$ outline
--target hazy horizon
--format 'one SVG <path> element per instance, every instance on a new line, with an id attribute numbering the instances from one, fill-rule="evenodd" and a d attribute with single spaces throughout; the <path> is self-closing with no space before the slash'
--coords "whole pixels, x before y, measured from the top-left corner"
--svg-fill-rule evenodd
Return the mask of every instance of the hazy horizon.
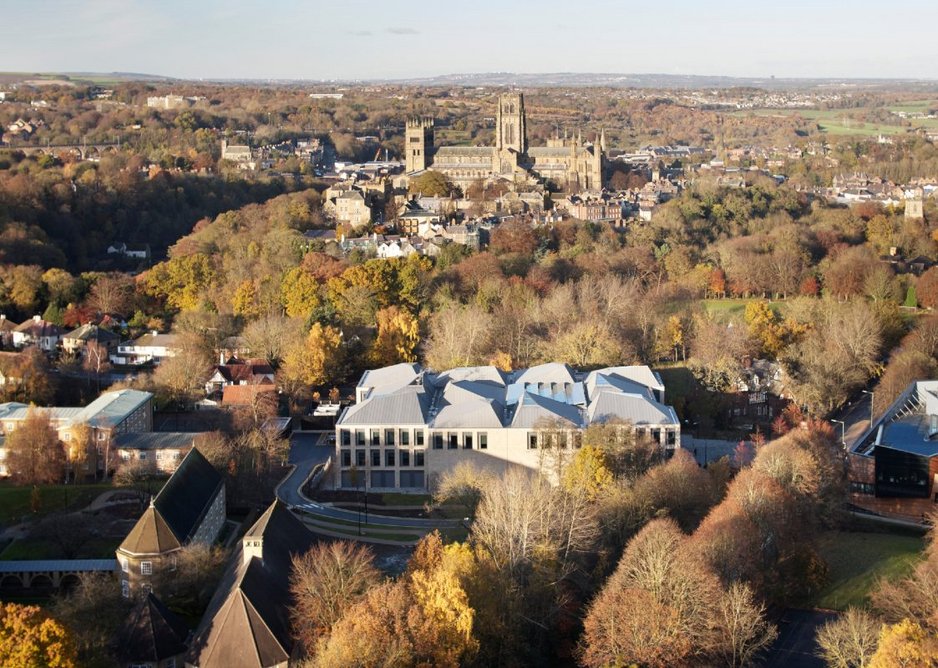
<path id="1" fill-rule="evenodd" d="M 3 14 L 9 29 L 3 70 L 27 72 L 134 72 L 188 79 L 299 79 L 320 80 L 399 79 L 482 73 L 605 73 L 780 78 L 935 79 L 938 45 L 931 32 L 938 19 L 938 4 L 915 0 L 891 7 L 885 21 L 881 7 L 868 0 L 853 1 L 848 12 L 832 4 L 795 0 L 787 5 L 754 7 L 752 2 L 716 0 L 706 6 L 678 0 L 664 11 L 650 4 L 584 0 L 574 6 L 557 1 L 505 3 L 479 0 L 470 12 L 419 0 L 403 8 L 355 0 L 331 4 L 276 0 L 260 5 L 239 0 L 211 0 L 190 4 L 172 0 L 157 5 L 138 0 L 51 0 L 10 6 Z"/>

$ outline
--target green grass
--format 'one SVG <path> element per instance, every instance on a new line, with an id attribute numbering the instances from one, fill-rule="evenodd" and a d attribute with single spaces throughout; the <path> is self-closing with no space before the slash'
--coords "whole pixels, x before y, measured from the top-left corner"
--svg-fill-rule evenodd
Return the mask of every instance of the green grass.
<path id="1" fill-rule="evenodd" d="M 36 539 L 27 538 L 13 541 L 0 555 L 0 561 L 50 559 L 64 559 L 65 557 L 60 548 L 52 542 Z M 76 558 L 83 559 L 114 558 L 115 551 L 123 540 L 119 538 L 112 538 L 100 537 L 91 539 L 79 549 Z"/>
<path id="2" fill-rule="evenodd" d="M 705 299 L 700 302 L 709 314 L 716 320 L 723 323 L 727 323 L 731 321 L 743 321 L 746 307 L 751 301 L 757 301 L 757 298 L 741 299 L 725 298 L 727 299 Z M 779 313 L 783 308 L 784 302 L 776 301 L 770 301 L 769 304 L 772 309 Z"/>
<path id="3" fill-rule="evenodd" d="M 108 482 L 85 485 L 40 485 L 40 510 L 35 514 L 31 512 L 31 504 L 32 486 L 4 484 L 0 486 L 0 524 L 12 524 L 22 520 L 35 519 L 66 508 L 78 510 L 86 506 L 103 492 L 114 488 Z"/>
<path id="4" fill-rule="evenodd" d="M 387 506 L 413 506 L 417 508 L 421 508 L 427 503 L 431 502 L 431 496 L 426 494 L 413 494 L 391 493 L 382 494 L 382 503 Z"/>
<path id="5" fill-rule="evenodd" d="M 829 566 L 829 585 L 817 598 L 815 605 L 820 608 L 838 610 L 843 610 L 850 606 L 863 606 L 867 604 L 869 595 L 880 578 L 886 578 L 894 581 L 903 577 L 911 571 L 918 560 L 924 545 L 923 539 L 919 537 L 882 533 L 842 532 L 832 531 L 823 536 L 818 549 Z"/>

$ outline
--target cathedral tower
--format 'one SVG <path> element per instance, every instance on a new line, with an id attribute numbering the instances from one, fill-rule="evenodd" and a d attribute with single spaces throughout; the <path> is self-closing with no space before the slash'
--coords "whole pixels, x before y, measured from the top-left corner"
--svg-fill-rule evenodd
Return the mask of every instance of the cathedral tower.
<path id="1" fill-rule="evenodd" d="M 527 153 L 526 124 L 523 95 L 519 93 L 505 93 L 499 96 L 496 129 L 496 149 L 500 152 L 504 150 L 511 150 L 519 154 Z"/>
<path id="2" fill-rule="evenodd" d="M 434 139 L 434 123 L 432 118 L 414 118 L 406 122 L 405 137 L 405 167 L 407 173 L 424 170 L 429 167 L 433 151 Z"/>

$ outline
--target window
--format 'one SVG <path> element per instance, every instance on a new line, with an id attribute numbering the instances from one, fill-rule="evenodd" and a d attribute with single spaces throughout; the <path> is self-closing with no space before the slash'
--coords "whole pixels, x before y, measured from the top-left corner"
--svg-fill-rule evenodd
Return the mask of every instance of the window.
<path id="1" fill-rule="evenodd" d="M 443 449 L 443 435 L 440 433 L 435 433 L 432 435 L 433 447 L 435 449 Z"/>
<path id="2" fill-rule="evenodd" d="M 371 446 L 380 446 L 380 431 L 373 429 L 371 432 Z"/>
<path id="3" fill-rule="evenodd" d="M 394 430 L 390 429 L 385 431 L 385 441 L 384 446 L 393 446 L 395 443 L 395 434 Z"/>
<path id="4" fill-rule="evenodd" d="M 121 580 L 121 593 L 124 598 L 129 598 L 130 594 L 129 589 L 129 582 L 126 580 Z"/>
<path id="5" fill-rule="evenodd" d="M 103 432 L 98 432 L 98 433 L 97 437 L 99 441 L 104 441 L 106 437 L 106 434 Z"/>
<path id="6" fill-rule="evenodd" d="M 487 432 L 480 432 L 478 435 L 478 446 L 480 450 L 487 449 Z"/>
<path id="7" fill-rule="evenodd" d="M 68 443 L 71 439 L 71 434 L 68 432 L 66 432 L 62 434 L 62 440 Z"/>
<path id="8" fill-rule="evenodd" d="M 141 575 L 152 575 L 152 562 L 148 561 L 142 561 L 140 564 L 140 571 Z"/>
<path id="9" fill-rule="evenodd" d="M 414 463 L 415 467 L 423 467 L 424 465 L 425 453 L 422 451 L 415 451 L 414 456 Z"/>
<path id="10" fill-rule="evenodd" d="M 365 467 L 366 458 L 366 454 L 364 450 L 356 450 L 356 466 L 361 467 Z"/>
<path id="11" fill-rule="evenodd" d="M 410 432 L 401 430 L 400 435 L 400 444 L 403 446 L 410 446 Z"/>
<path id="12" fill-rule="evenodd" d="M 340 430 L 340 440 L 341 446 L 351 446 L 351 434 L 349 430 Z"/>
<path id="13" fill-rule="evenodd" d="M 162 460 L 163 458 L 163 452 L 161 451 L 156 451 L 155 456 L 156 460 Z"/>
<path id="14" fill-rule="evenodd" d="M 651 434 L 652 440 L 656 443 L 660 443 L 661 430 L 659 429 L 652 429 Z"/>
<path id="15" fill-rule="evenodd" d="M 122 572 L 127 573 L 129 572 L 129 562 L 125 557 L 120 557 L 119 562 Z"/>
<path id="16" fill-rule="evenodd" d="M 668 446 L 672 446 L 676 445 L 676 431 L 672 430 L 668 430 L 666 433 L 666 442 Z"/>
<path id="17" fill-rule="evenodd" d="M 366 443 L 366 436 L 364 430 L 356 430 L 356 446 L 364 446 Z"/>
<path id="18" fill-rule="evenodd" d="M 472 449 L 473 445 L 473 438 L 472 433 L 464 433 L 463 438 L 463 445 L 464 449 Z"/>
<path id="19" fill-rule="evenodd" d="M 378 450 L 371 450 L 371 463 L 372 467 L 379 467 L 381 464 L 381 452 Z"/>
<path id="20" fill-rule="evenodd" d="M 340 454 L 342 455 L 341 462 L 341 466 L 351 466 L 351 451 L 344 451 Z"/>
<path id="21" fill-rule="evenodd" d="M 410 451 L 406 450 L 402 450 L 400 453 L 400 467 L 410 467 Z"/>
<path id="22" fill-rule="evenodd" d="M 448 436 L 448 449 L 458 449 L 458 433 L 450 433 Z"/>
<path id="23" fill-rule="evenodd" d="M 537 438 L 537 434 L 531 433 L 528 436 L 528 449 L 537 449 L 538 445 Z"/>
<path id="24" fill-rule="evenodd" d="M 395 450 L 386 450 L 385 453 L 385 467 L 395 467 Z"/>
<path id="25" fill-rule="evenodd" d="M 147 459 L 147 453 L 145 452 L 140 452 L 139 454 L 139 458 L 140 460 L 144 460 Z"/>
<path id="26" fill-rule="evenodd" d="M 415 445 L 422 448 L 425 444 L 425 433 L 421 430 L 415 431 Z"/>

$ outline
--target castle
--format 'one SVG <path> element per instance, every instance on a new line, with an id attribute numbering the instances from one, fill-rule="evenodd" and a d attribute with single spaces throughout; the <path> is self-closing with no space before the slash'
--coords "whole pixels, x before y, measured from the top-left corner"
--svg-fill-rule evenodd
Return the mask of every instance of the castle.
<path id="1" fill-rule="evenodd" d="M 606 137 L 602 132 L 597 143 L 583 143 L 581 133 L 577 138 L 558 137 L 549 140 L 546 147 L 528 147 L 524 101 L 522 93 L 506 93 L 499 96 L 496 120 L 496 141 L 494 147 L 478 146 L 434 146 L 434 124 L 432 119 L 414 119 L 407 122 L 405 138 L 405 162 L 407 174 L 430 169 L 441 172 L 463 189 L 474 181 L 501 178 L 517 182 L 550 182 L 560 188 L 571 190 L 601 190 Z"/>

